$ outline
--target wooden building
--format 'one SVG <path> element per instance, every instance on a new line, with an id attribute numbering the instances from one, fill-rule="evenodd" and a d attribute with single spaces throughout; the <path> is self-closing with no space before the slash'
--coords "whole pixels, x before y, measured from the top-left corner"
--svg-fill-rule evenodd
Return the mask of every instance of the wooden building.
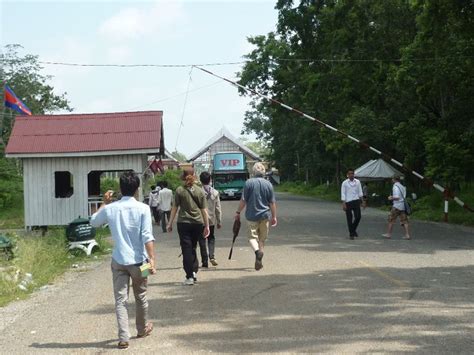
<path id="1" fill-rule="evenodd" d="M 25 116 L 17 117 L 6 150 L 6 157 L 22 159 L 23 170 L 25 215 L 25 227 L 56 225 L 66 225 L 79 216 L 84 217 L 89 216 L 97 207 L 100 202 L 100 177 L 105 172 L 133 170 L 138 173 L 143 174 L 147 167 L 147 155 L 164 155 L 162 111 L 137 112 Z M 139 188 L 140 201 L 144 193 Z"/>
<path id="2" fill-rule="evenodd" d="M 251 171 L 254 164 L 261 161 L 261 159 L 259 155 L 247 147 L 238 139 L 231 134 L 224 126 L 222 129 L 218 131 L 216 135 L 209 140 L 203 147 L 190 157 L 189 161 L 192 162 L 196 172 L 199 173 L 203 171 L 208 171 L 212 168 L 213 158 L 216 153 L 227 152 L 241 152 L 245 154 L 248 169 Z"/>

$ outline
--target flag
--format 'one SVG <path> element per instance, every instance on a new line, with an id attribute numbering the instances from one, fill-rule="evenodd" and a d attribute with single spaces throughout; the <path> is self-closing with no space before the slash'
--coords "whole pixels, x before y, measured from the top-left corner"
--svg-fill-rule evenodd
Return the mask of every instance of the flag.
<path id="1" fill-rule="evenodd" d="M 27 115 L 31 115 L 32 114 L 30 109 L 17 97 L 11 88 L 7 85 L 5 85 L 4 92 L 4 102 L 5 106 L 10 108 L 18 112 L 19 113 Z"/>
<path id="2" fill-rule="evenodd" d="M 158 160 L 154 159 L 152 163 L 149 166 L 150 170 L 155 174 L 156 174 L 158 170 L 163 174 L 164 172 L 164 168 L 163 163 L 161 159 L 161 158 Z"/>

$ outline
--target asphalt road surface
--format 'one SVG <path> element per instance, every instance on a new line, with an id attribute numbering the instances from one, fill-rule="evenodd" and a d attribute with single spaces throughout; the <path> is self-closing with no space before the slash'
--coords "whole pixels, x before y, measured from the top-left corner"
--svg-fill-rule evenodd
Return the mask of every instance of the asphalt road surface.
<path id="1" fill-rule="evenodd" d="M 131 339 L 129 353 L 252 353 L 268 352 L 355 353 L 442 353 L 447 354 L 474 353 L 474 228 L 416 221 L 411 224 L 413 241 L 404 241 L 401 226 L 395 226 L 392 240 L 384 240 L 381 236 L 386 227 L 386 213 L 370 208 L 363 211 L 358 240 L 349 240 L 344 214 L 339 204 L 284 194 L 278 194 L 279 225 L 271 230 L 263 261 L 264 268 L 258 272 L 254 270 L 254 254 L 247 243 L 244 226 L 234 248 L 233 260 L 227 260 L 232 235 L 231 226 L 237 201 L 223 201 L 224 227 L 217 232 L 217 267 L 199 271 L 197 286 L 181 286 L 184 276 L 176 232 L 164 234 L 156 226 L 158 273 L 149 279 L 149 297 L 150 317 L 156 326 L 152 335 L 144 339 Z M 29 300 L 12 304 L 0 310 L 0 353 L 101 353 L 116 352 L 117 339 L 109 259 L 81 272 L 72 271 L 52 286 L 37 293 Z M 130 329 L 134 335 L 134 303 L 130 301 Z"/>

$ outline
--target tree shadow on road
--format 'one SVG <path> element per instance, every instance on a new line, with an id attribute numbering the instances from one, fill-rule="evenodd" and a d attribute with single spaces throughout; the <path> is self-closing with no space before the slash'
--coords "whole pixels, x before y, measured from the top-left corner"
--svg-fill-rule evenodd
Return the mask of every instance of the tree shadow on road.
<path id="1" fill-rule="evenodd" d="M 112 339 L 114 340 L 109 340 L 97 342 L 83 343 L 58 343 L 60 342 L 52 343 L 33 343 L 29 346 L 32 348 L 41 349 L 88 349 L 92 348 L 101 349 L 117 349 L 117 339 Z"/>
<path id="2" fill-rule="evenodd" d="M 178 286 L 159 291 L 164 295 L 150 301 L 150 317 L 163 329 L 170 329 L 170 336 L 190 351 L 233 352 L 307 351 L 314 352 L 374 352 L 410 351 L 463 353 L 474 351 L 474 339 L 472 333 L 472 321 L 474 314 L 473 291 L 474 283 L 473 279 L 474 267 L 466 267 L 410 269 L 382 268 L 375 272 L 365 267 L 301 275 L 268 275 L 262 274 L 226 279 L 222 278 L 204 281 L 193 287 Z M 457 280 L 469 280 L 460 286 Z"/>

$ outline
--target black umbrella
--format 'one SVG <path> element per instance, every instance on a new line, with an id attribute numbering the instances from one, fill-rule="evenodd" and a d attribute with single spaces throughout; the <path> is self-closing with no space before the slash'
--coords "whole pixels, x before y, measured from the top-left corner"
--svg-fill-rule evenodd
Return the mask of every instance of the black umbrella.
<path id="1" fill-rule="evenodd" d="M 234 220 L 233 229 L 232 227 L 233 233 L 233 239 L 232 244 L 229 255 L 228 259 L 230 260 L 232 256 L 234 244 L 237 237 L 239 233 L 241 225 L 240 218 Z"/>

